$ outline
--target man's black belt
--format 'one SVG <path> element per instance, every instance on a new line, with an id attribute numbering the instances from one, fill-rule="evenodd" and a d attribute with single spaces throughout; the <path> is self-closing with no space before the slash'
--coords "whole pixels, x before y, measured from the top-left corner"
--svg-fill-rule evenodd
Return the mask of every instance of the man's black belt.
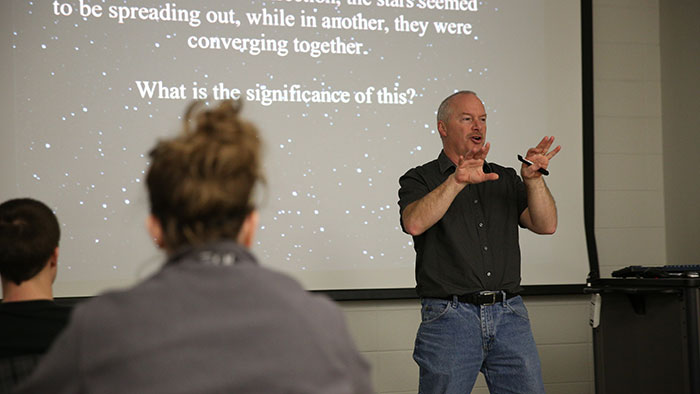
<path id="1" fill-rule="evenodd" d="M 460 295 L 456 295 L 459 302 L 468 303 L 476 305 L 492 305 L 516 296 L 519 294 L 503 291 L 480 291 L 482 292 Z M 455 296 L 450 296 L 446 297 L 436 297 L 439 298 L 449 300 L 453 300 Z"/>

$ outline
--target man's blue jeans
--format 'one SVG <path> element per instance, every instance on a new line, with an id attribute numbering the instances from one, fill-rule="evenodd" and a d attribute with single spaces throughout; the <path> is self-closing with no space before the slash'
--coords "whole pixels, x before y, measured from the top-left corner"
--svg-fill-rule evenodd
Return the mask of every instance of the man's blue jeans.
<path id="1" fill-rule="evenodd" d="M 467 394 L 471 392 L 479 371 L 483 372 L 491 394 L 512 393 L 525 393 L 529 394 L 544 393 L 539 357 L 532 334 L 527 311 L 520 296 L 516 296 L 502 302 L 481 306 L 459 302 L 456 297 L 452 300 L 425 298 L 421 300 L 421 310 L 422 320 L 417 335 L 413 357 L 420 369 L 419 394 L 443 393 L 450 394 Z"/>

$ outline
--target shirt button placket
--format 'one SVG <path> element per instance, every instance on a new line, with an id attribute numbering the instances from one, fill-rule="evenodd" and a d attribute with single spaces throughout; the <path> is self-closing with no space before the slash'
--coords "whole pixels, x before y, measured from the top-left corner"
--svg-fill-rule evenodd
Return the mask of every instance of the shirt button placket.
<path id="1" fill-rule="evenodd" d="M 484 219 L 480 213 L 476 213 L 477 225 L 477 231 L 479 235 L 480 240 L 485 244 L 487 240 L 486 235 L 484 231 L 485 227 Z M 492 271 L 490 270 L 491 260 L 488 255 L 488 246 L 482 243 L 482 251 L 484 258 L 485 267 L 486 269 L 485 276 L 490 279 L 492 275 Z M 479 203 L 478 197 L 472 200 L 474 205 L 478 205 Z"/>

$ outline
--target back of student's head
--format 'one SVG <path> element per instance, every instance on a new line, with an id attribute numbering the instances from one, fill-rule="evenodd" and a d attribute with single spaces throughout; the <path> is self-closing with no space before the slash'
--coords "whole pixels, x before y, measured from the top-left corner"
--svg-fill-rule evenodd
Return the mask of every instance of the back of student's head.
<path id="1" fill-rule="evenodd" d="M 18 285 L 36 276 L 44 267 L 58 245 L 60 236 L 60 228 L 56 217 L 50 208 L 41 202 L 27 198 L 8 200 L 0 205 L 0 275 L 5 280 L 11 281 Z"/>
<path id="2" fill-rule="evenodd" d="M 173 250 L 184 245 L 194 245 L 224 239 L 236 239 L 245 217 L 253 210 L 252 197 L 254 187 L 261 178 L 261 144 L 256 126 L 239 118 L 240 102 L 224 101 L 214 108 L 205 107 L 201 102 L 194 102 L 186 112 L 184 119 L 184 129 L 180 135 L 174 138 L 159 141 L 150 153 L 151 163 L 146 178 L 149 195 L 151 214 L 159 221 L 162 228 L 163 245 L 166 250 Z"/>

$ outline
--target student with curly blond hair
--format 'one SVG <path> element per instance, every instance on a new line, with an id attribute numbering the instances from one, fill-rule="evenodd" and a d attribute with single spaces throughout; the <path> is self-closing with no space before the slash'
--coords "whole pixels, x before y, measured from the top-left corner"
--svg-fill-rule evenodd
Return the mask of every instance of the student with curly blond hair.
<path id="1" fill-rule="evenodd" d="M 186 112 L 184 132 L 180 136 L 158 142 L 150 153 L 151 163 L 146 177 L 151 213 L 146 224 L 154 241 L 168 255 L 163 268 L 153 276 L 129 290 L 108 293 L 78 306 L 68 327 L 20 393 L 329 393 L 372 393 L 368 365 L 355 349 L 339 310 L 329 299 L 307 293 L 292 278 L 260 266 L 249 250 L 257 228 L 258 215 L 253 202 L 253 191 L 261 178 L 260 138 L 255 127 L 239 117 L 240 105 L 227 100 L 212 108 L 195 102 Z"/>

